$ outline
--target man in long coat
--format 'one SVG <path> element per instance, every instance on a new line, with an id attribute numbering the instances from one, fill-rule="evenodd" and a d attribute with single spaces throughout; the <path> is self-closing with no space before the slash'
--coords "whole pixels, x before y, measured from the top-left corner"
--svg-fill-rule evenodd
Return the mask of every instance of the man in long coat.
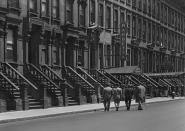
<path id="1" fill-rule="evenodd" d="M 125 99 L 125 104 L 127 108 L 127 110 L 130 110 L 131 102 L 133 95 L 133 86 L 131 85 L 127 85 L 125 88 L 125 93 L 124 91 Z"/>
<path id="2" fill-rule="evenodd" d="M 119 84 L 117 84 L 115 89 L 114 87 L 113 90 L 113 98 L 116 109 L 117 112 L 119 109 L 120 102 L 122 97 L 122 90 L 119 86 Z"/>
<path id="3" fill-rule="evenodd" d="M 138 110 L 143 110 L 142 105 L 143 102 L 144 104 L 145 100 L 145 92 L 146 90 L 144 86 L 142 85 L 140 85 L 136 87 L 135 93 L 136 101 L 138 104 Z"/>
<path id="4" fill-rule="evenodd" d="M 110 107 L 110 103 L 112 95 L 112 88 L 109 86 L 108 86 L 104 88 L 103 93 L 103 101 L 104 107 L 104 111 L 109 111 Z"/>

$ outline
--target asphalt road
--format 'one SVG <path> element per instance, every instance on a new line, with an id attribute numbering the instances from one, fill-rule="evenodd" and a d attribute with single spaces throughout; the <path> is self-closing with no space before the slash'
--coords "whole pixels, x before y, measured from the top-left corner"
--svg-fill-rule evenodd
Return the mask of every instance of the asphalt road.
<path id="1" fill-rule="evenodd" d="M 74 114 L 49 118 L 45 118 L 34 120 L 30 120 L 19 122 L 9 123 L 0 125 L 0 131 L 185 131 L 185 103 L 184 99 L 179 101 L 175 101 L 146 105 L 144 111 L 137 111 L 135 107 L 132 107 L 131 111 L 127 111 L 123 108 L 117 112 L 112 110 L 109 112 L 105 112 L 101 111 L 88 113 Z"/>

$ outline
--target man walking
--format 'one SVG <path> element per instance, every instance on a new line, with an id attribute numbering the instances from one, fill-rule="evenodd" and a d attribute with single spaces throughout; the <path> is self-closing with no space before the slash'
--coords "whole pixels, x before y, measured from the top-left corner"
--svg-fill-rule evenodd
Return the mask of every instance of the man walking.
<path id="1" fill-rule="evenodd" d="M 145 100 L 145 90 L 146 90 L 144 86 L 142 85 L 138 85 L 140 86 L 137 86 L 135 94 L 136 94 L 136 101 L 138 104 L 138 110 L 143 110 L 142 105 L 143 102 L 144 104 Z"/>
<path id="2" fill-rule="evenodd" d="M 103 93 L 103 101 L 104 107 L 104 111 L 109 111 L 110 107 L 110 103 L 112 95 L 112 88 L 109 86 L 108 86 L 104 88 Z"/>
<path id="3" fill-rule="evenodd" d="M 133 95 L 133 86 L 131 85 L 127 85 L 125 88 L 125 93 L 124 91 L 125 99 L 125 103 L 128 111 L 129 109 L 130 111 L 131 102 Z"/>
<path id="4" fill-rule="evenodd" d="M 119 86 L 119 84 L 116 84 L 116 86 L 113 90 L 113 98 L 116 109 L 117 112 L 119 109 L 120 101 L 122 97 L 122 90 Z"/>

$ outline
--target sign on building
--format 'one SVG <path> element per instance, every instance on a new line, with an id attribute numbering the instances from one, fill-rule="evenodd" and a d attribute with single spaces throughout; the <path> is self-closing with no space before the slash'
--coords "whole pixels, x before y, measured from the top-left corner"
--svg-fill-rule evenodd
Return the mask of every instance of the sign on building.
<path id="1" fill-rule="evenodd" d="M 126 47 L 127 49 L 126 44 L 126 29 L 127 27 L 126 22 L 124 22 L 120 24 L 120 36 L 121 50 L 121 62 L 123 67 L 124 64 L 124 60 L 126 60 Z"/>

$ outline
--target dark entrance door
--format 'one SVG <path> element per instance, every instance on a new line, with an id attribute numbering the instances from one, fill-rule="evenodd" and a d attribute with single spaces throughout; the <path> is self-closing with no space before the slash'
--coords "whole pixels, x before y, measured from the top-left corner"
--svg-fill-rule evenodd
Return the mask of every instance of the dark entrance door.
<path id="1" fill-rule="evenodd" d="M 75 46 L 74 42 L 75 42 L 73 37 L 69 37 L 67 41 L 66 49 L 65 56 L 65 64 L 68 66 L 74 67 L 74 52 Z"/>
<path id="2" fill-rule="evenodd" d="M 38 65 L 39 63 L 39 50 L 40 36 L 40 31 L 38 27 L 34 26 L 33 25 L 32 30 L 30 41 L 28 44 L 28 62 L 34 64 L 34 65 Z"/>

